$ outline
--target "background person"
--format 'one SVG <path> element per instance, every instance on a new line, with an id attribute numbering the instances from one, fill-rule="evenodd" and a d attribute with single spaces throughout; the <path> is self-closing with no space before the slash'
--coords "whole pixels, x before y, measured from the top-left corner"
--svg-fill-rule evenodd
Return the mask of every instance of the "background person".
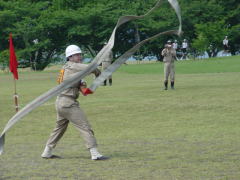
<path id="1" fill-rule="evenodd" d="M 173 45 L 173 49 L 177 51 L 178 47 L 178 43 L 176 39 L 173 44 L 171 45 Z"/>
<path id="2" fill-rule="evenodd" d="M 99 153 L 97 149 L 97 143 L 95 138 L 94 133 L 84 113 L 81 109 L 77 100 L 80 90 L 85 96 L 89 93 L 83 91 L 83 88 L 86 88 L 86 83 L 80 80 L 69 88 L 65 90 L 57 97 L 56 102 L 57 119 L 55 128 L 52 132 L 46 144 L 44 151 L 41 156 L 43 158 L 49 158 L 53 157 L 52 152 L 58 142 L 64 134 L 67 128 L 69 122 L 71 122 L 80 132 L 86 144 L 86 146 L 90 151 L 92 161 L 93 160 L 103 160 L 107 158 Z M 75 45 L 71 45 L 66 48 L 66 53 L 67 63 L 63 66 L 60 74 L 58 79 L 59 83 L 71 77 L 76 73 L 85 69 L 88 65 L 80 63 L 83 58 L 81 49 Z M 92 72 L 97 76 L 100 75 L 100 71 L 97 69 Z"/>
<path id="3" fill-rule="evenodd" d="M 211 44 L 210 44 L 207 51 L 210 58 L 215 56 L 215 49 L 213 45 Z"/>
<path id="4" fill-rule="evenodd" d="M 229 46 L 228 42 L 229 44 L 228 36 L 225 36 L 224 40 L 223 41 L 224 52 L 228 52 Z"/>
<path id="5" fill-rule="evenodd" d="M 176 60 L 178 60 L 177 54 L 178 48 L 178 44 L 177 40 L 175 40 L 172 45 L 173 48 L 176 52 Z"/>
<path id="6" fill-rule="evenodd" d="M 172 89 L 174 89 L 175 74 L 175 70 L 174 61 L 176 58 L 176 53 L 175 49 L 173 49 L 171 44 L 167 43 L 165 46 L 165 47 L 162 51 L 162 53 L 161 53 L 164 58 L 163 57 L 164 67 L 164 82 L 165 90 L 169 89 L 168 88 L 168 80 L 170 74 L 171 88 Z"/>
<path id="7" fill-rule="evenodd" d="M 102 71 L 104 71 L 107 67 L 111 65 L 113 58 L 113 54 L 112 50 L 110 51 L 109 52 L 109 53 L 106 59 L 104 59 L 104 61 L 102 63 Z M 112 75 L 111 75 L 105 80 L 104 81 L 104 86 L 108 85 L 107 84 L 107 80 L 108 80 L 110 87 L 112 84 Z M 107 43 L 104 43 L 105 46 Z"/>
<path id="8" fill-rule="evenodd" d="M 183 54 L 181 59 L 184 60 L 182 59 L 186 59 L 187 53 L 188 44 L 186 39 L 184 39 L 184 41 L 182 43 L 182 50 Z"/>

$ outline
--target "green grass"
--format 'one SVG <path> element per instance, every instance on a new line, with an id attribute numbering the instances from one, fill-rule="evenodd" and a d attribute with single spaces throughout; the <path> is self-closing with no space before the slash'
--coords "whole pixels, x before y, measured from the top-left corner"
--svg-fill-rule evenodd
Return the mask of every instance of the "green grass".
<path id="1" fill-rule="evenodd" d="M 163 63 L 128 65 L 122 66 L 113 76 L 113 86 L 101 87 L 92 95 L 79 98 L 81 106 L 86 113 L 93 128 L 99 144 L 99 150 L 105 155 L 110 156 L 111 160 L 99 162 L 91 161 L 89 154 L 79 133 L 71 124 L 66 133 L 55 149 L 55 154 L 62 156 L 62 159 L 45 160 L 39 157 L 49 136 L 55 125 L 56 116 L 54 106 L 55 97 L 25 117 L 8 132 L 6 136 L 5 152 L 0 158 L 0 179 L 23 180 L 60 180 L 64 179 L 83 180 L 124 180 L 129 179 L 137 180 L 141 179 L 172 180 L 240 180 L 240 113 L 239 109 L 240 105 L 239 91 L 240 63 L 239 55 L 235 57 L 205 60 L 176 62 L 176 90 L 163 91 Z M 52 69 L 41 72 L 20 72 L 20 78 L 17 83 L 20 105 L 22 107 L 39 95 L 56 85 L 57 71 Z M 1 119 L 0 123 L 1 131 L 14 112 L 12 94 L 13 85 L 11 73 L 0 73 L 0 105 Z M 92 75 L 87 79 L 92 82 Z"/>
<path id="2" fill-rule="evenodd" d="M 177 61 L 176 64 L 176 69 L 178 74 L 183 74 L 204 73 L 208 73 L 229 72 L 239 72 L 240 65 L 239 64 L 240 60 L 240 56 L 232 56 L 234 57 L 224 58 L 213 58 L 201 60 L 197 60 Z M 162 64 L 161 62 L 157 62 L 159 63 L 140 64 L 137 66 L 134 65 L 130 65 L 124 66 L 120 68 L 120 72 L 125 72 L 133 74 L 158 74 L 159 72 L 163 72 L 163 68 L 161 68 Z"/>

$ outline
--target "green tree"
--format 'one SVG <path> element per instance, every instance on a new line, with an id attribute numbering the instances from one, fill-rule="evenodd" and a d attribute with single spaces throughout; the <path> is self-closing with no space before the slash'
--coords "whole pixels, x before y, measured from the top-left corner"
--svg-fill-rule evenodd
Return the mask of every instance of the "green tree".
<path id="1" fill-rule="evenodd" d="M 1 56 L 0 63 L 6 61 L 6 56 L 1 54 L 6 54 L 8 47 L 8 41 L 9 33 L 12 32 L 16 51 L 19 59 L 23 59 L 27 60 L 33 69 L 40 70 L 44 69 L 47 65 L 56 59 L 61 59 L 60 55 L 64 53 L 65 47 L 70 44 L 77 44 L 89 54 L 90 48 L 95 55 L 103 46 L 104 42 L 108 40 L 115 25 L 119 17 L 125 15 L 141 15 L 147 12 L 158 0 L 94 0 L 90 1 L 86 0 L 36 0 L 0 0 L 0 42 L 1 40 L 0 52 Z M 160 60 L 161 58 L 160 53 L 165 43 L 169 39 L 177 39 L 180 41 L 185 38 L 191 43 L 196 50 L 200 52 L 204 51 L 210 43 L 214 44 L 216 48 L 221 49 L 222 41 L 225 35 L 229 36 L 232 53 L 240 48 L 239 42 L 240 6 L 237 0 L 231 0 L 227 1 L 221 0 L 181 0 L 179 2 L 182 10 L 183 28 L 184 33 L 182 37 L 172 36 L 163 36 L 152 42 L 147 44 L 138 51 L 138 55 L 142 57 L 150 55 L 155 55 Z M 114 53 L 119 56 L 139 41 L 149 37 L 162 31 L 172 29 L 176 29 L 178 25 L 178 20 L 175 13 L 172 9 L 167 1 L 163 1 L 163 5 L 149 16 L 144 19 L 125 24 L 119 28 L 116 34 L 116 43 L 114 49 Z"/>
<path id="2" fill-rule="evenodd" d="M 222 20 L 223 21 L 212 22 L 201 24 L 196 24 L 195 26 L 197 38 L 193 40 L 193 45 L 192 43 L 193 48 L 194 48 L 201 53 L 207 50 L 210 45 L 212 45 L 214 49 L 222 49 L 222 39 L 227 33 L 228 35 L 229 29 L 226 27 L 225 29 L 224 26 L 225 22 Z"/>

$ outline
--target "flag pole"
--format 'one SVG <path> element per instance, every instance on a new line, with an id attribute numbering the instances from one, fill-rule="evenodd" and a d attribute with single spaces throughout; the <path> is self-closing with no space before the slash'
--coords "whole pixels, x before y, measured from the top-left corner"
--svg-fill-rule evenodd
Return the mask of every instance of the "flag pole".
<path id="1" fill-rule="evenodd" d="M 14 85 L 14 93 L 13 97 L 14 99 L 16 112 L 18 112 L 19 107 L 18 104 L 18 97 L 16 87 L 16 81 L 18 78 L 18 72 L 17 70 L 18 64 L 16 56 L 14 49 L 14 47 L 12 37 L 12 33 L 10 33 L 9 38 L 9 66 L 10 71 L 13 73 Z"/>
<path id="2" fill-rule="evenodd" d="M 14 81 L 14 94 L 13 98 L 14 96 L 15 108 L 15 109 L 17 113 L 19 109 L 18 102 L 18 96 L 16 88 L 16 79 L 14 78 L 13 77 Z"/>

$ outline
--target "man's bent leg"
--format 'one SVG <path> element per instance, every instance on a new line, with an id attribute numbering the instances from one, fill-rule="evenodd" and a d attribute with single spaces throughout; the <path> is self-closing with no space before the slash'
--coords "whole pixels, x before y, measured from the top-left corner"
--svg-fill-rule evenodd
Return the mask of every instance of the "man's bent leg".
<path id="1" fill-rule="evenodd" d="M 92 160 L 103 160 L 107 159 L 106 157 L 101 155 L 98 151 L 97 148 L 97 144 L 96 139 L 95 139 L 93 130 L 91 128 L 90 124 L 89 124 L 86 116 L 82 110 L 78 107 L 77 106 L 71 108 L 71 113 L 69 113 L 69 117 L 68 118 L 80 132 L 84 139 L 86 146 L 90 151 Z"/>
<path id="2" fill-rule="evenodd" d="M 89 149 L 97 146 L 96 140 L 94 136 L 93 130 L 91 128 L 90 124 L 89 124 L 86 116 L 82 110 L 77 106 L 74 106 L 69 109 L 68 115 L 67 117 L 80 132 L 83 137 L 84 140 L 87 148 Z"/>
<path id="3" fill-rule="evenodd" d="M 46 144 L 46 146 L 41 156 L 44 158 L 51 158 L 52 156 L 52 151 L 54 147 L 55 147 L 57 143 L 61 138 L 65 132 L 67 128 L 69 121 L 63 118 L 58 115 L 57 119 L 56 126 L 50 136 Z"/>

